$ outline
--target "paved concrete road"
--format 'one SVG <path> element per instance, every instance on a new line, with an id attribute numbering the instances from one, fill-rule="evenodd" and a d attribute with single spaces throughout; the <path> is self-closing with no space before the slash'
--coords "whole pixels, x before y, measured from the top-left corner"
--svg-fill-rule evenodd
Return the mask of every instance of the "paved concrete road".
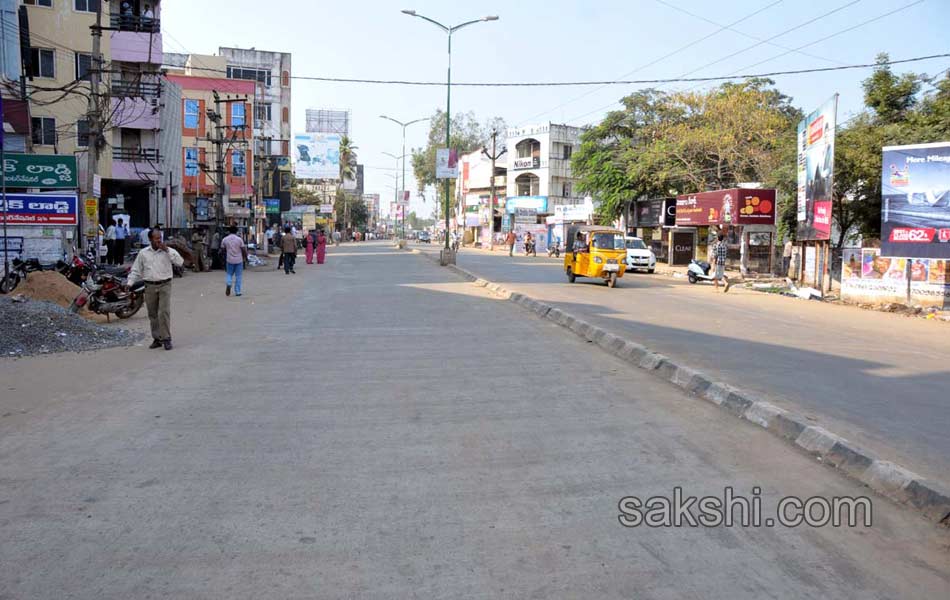
<path id="1" fill-rule="evenodd" d="M 692 284 L 665 276 L 628 273 L 613 291 L 590 279 L 569 285 L 557 259 L 517 257 L 462 250 L 457 264 L 483 277 L 552 304 L 732 384 L 752 390 L 778 404 L 805 414 L 840 434 L 930 477 L 945 481 L 950 460 L 950 404 L 947 400 L 950 387 L 950 328 L 946 324 L 781 297 L 735 288 L 726 295 L 715 295 L 711 284 Z"/>
<path id="2" fill-rule="evenodd" d="M 0 598 L 531 598 L 943 598 L 950 593 L 949 533 L 875 496 L 872 528 L 623 528 L 617 518 L 620 497 L 668 494 L 678 485 L 689 495 L 722 494 L 726 485 L 745 495 L 758 485 L 767 515 L 783 495 L 861 496 L 866 491 L 763 432 L 654 379 L 432 265 L 427 259 L 372 243 L 331 250 L 326 266 L 299 265 L 296 277 L 272 271 L 247 273 L 244 298 L 225 298 L 220 273 L 175 280 L 174 352 L 135 347 L 74 356 L 48 356 L 0 363 Z"/>

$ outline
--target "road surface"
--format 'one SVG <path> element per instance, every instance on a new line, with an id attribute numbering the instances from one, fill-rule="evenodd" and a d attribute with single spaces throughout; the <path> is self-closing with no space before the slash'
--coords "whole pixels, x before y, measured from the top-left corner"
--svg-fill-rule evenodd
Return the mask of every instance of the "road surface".
<path id="1" fill-rule="evenodd" d="M 612 291 L 599 281 L 583 279 L 569 285 L 558 259 L 519 256 L 462 249 L 457 264 L 482 277 L 551 304 L 728 383 L 750 390 L 774 403 L 808 416 L 827 428 L 925 476 L 945 481 L 950 463 L 950 405 L 950 325 L 790 298 L 734 288 L 727 295 L 715 294 L 711 283 L 688 284 L 685 279 L 628 272 Z M 426 252 L 438 252 L 434 244 L 414 246 Z"/>
<path id="2" fill-rule="evenodd" d="M 947 531 L 882 498 L 873 497 L 873 527 L 742 527 L 624 528 L 618 521 L 618 501 L 626 496 L 670 495 L 677 485 L 690 495 L 723 494 L 726 485 L 747 496 L 759 486 L 765 507 L 785 496 L 862 496 L 868 491 L 771 436 L 616 359 L 437 267 L 423 257 L 369 243 L 330 250 L 327 265 L 309 266 L 298 260 L 297 275 L 258 270 L 246 273 L 244 297 L 224 297 L 223 274 L 191 275 L 174 282 L 173 352 L 137 347 L 0 362 L 0 598 L 578 598 L 941 598 L 950 592 Z"/>

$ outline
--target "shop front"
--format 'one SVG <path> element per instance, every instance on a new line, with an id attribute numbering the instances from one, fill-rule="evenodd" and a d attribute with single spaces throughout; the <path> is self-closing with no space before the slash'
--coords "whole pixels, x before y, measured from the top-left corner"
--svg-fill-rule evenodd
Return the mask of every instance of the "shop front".
<path id="1" fill-rule="evenodd" d="M 673 257 L 670 250 L 674 243 L 670 235 L 670 230 L 675 227 L 676 199 L 653 199 L 637 201 L 634 205 L 633 226 L 626 231 L 629 236 L 641 238 L 644 242 L 653 252 L 658 262 L 669 264 L 681 264 L 671 262 Z M 680 246 L 685 245 L 685 236 L 680 235 L 677 239 Z M 695 240 L 689 246 L 695 246 Z"/>
<path id="2" fill-rule="evenodd" d="M 586 203 L 582 205 L 560 205 L 554 207 L 554 214 L 546 217 L 547 233 L 547 239 L 548 245 L 559 244 L 563 246 L 566 239 L 566 232 L 568 227 L 573 224 L 590 224 L 593 214 L 592 205 Z"/>
<path id="3" fill-rule="evenodd" d="M 768 273 L 772 270 L 772 249 L 775 239 L 776 194 L 775 189 L 741 188 L 721 190 L 678 196 L 676 200 L 675 229 L 671 234 L 683 229 L 695 230 L 694 258 L 698 257 L 707 260 L 719 233 L 723 234 L 728 245 L 727 266 L 739 268 L 744 275 L 751 272 Z M 688 264 L 688 260 L 684 263 L 686 253 L 683 249 L 671 264 Z M 684 240 L 685 236 L 678 238 Z"/>

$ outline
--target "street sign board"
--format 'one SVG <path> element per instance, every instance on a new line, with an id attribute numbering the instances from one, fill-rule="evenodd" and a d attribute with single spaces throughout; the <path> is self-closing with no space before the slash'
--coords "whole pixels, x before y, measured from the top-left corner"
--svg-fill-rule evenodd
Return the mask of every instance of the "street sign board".
<path id="1" fill-rule="evenodd" d="M 77 196 L 73 194 L 58 194 L 54 195 L 38 194 L 7 194 L 5 206 L 0 200 L 0 223 L 5 219 L 8 224 L 15 225 L 77 225 Z"/>
<path id="2" fill-rule="evenodd" d="M 74 189 L 78 187 L 78 176 L 76 160 L 75 156 L 59 155 L 19 154 L 5 154 L 3 165 L 7 186 L 17 188 Z"/>

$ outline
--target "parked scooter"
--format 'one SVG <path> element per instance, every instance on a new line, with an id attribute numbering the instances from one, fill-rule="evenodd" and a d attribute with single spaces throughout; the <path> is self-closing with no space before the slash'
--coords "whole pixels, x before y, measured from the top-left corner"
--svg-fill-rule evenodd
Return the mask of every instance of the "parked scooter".
<path id="1" fill-rule="evenodd" d="M 692 259 L 688 267 L 687 276 L 689 283 L 694 284 L 701 280 L 711 281 L 715 279 L 714 275 L 710 275 L 711 266 L 709 262 Z"/>
<path id="2" fill-rule="evenodd" d="M 548 247 L 548 251 L 547 253 L 548 257 L 552 257 L 559 258 L 560 256 L 560 245 L 556 240 Z"/>
<path id="3" fill-rule="evenodd" d="M 72 313 L 77 313 L 82 307 L 87 306 L 93 313 L 108 315 L 113 313 L 121 319 L 129 318 L 138 312 L 144 303 L 144 293 L 145 285 L 144 281 L 140 281 L 130 287 L 126 286 L 124 279 L 112 274 L 95 272 L 84 281 L 79 295 L 75 298 L 69 308 Z"/>

